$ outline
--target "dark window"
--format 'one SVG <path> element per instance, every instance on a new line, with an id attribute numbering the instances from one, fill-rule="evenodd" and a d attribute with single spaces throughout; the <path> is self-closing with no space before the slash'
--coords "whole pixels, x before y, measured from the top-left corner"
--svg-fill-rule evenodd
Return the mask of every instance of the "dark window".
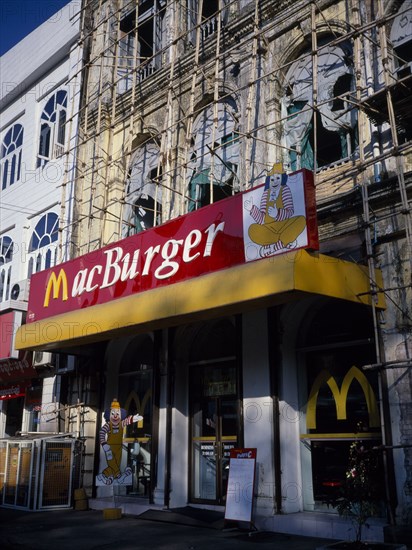
<path id="1" fill-rule="evenodd" d="M 65 139 L 66 114 L 67 106 L 67 92 L 64 90 L 60 90 L 48 99 L 41 116 L 41 123 L 39 141 L 39 146 L 37 162 L 37 167 L 45 166 L 49 160 L 62 156 Z"/>
<path id="2" fill-rule="evenodd" d="M 352 443 L 361 440 L 366 448 L 371 448 L 380 443 L 381 435 L 378 400 L 379 396 L 377 377 L 376 373 L 363 371 L 362 366 L 376 362 L 372 316 L 367 307 L 331 302 L 324 305 L 311 320 L 305 341 L 309 349 L 305 352 L 307 385 L 306 390 L 304 439 L 310 452 L 311 471 L 305 470 L 304 475 L 313 488 L 313 500 L 315 508 L 334 502 L 339 495 L 345 481 L 348 468 L 349 450 Z"/>
<path id="3" fill-rule="evenodd" d="M 1 150 L 0 166 L 1 174 L 1 185 L 3 190 L 9 186 L 20 180 L 22 147 L 23 141 L 23 128 L 21 124 L 16 124 L 11 128 L 9 129 L 4 138 L 2 143 Z"/>

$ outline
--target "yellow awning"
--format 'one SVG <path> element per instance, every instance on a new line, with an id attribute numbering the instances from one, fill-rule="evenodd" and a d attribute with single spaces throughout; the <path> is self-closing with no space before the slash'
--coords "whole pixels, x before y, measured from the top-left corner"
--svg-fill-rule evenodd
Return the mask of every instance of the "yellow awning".
<path id="1" fill-rule="evenodd" d="M 303 250 L 299 250 L 223 270 L 171 285 L 111 301 L 107 303 L 59 315 L 21 326 L 16 334 L 15 345 L 17 349 L 50 350 L 86 344 L 128 334 L 148 331 L 214 317 L 218 315 L 240 313 L 253 308 L 270 306 L 312 294 L 342 299 L 365 304 L 371 304 L 370 282 L 367 268 L 354 263 Z M 384 296 L 379 292 L 376 307 L 384 308 Z M 377 287 L 382 288 L 381 273 L 377 271 Z"/>

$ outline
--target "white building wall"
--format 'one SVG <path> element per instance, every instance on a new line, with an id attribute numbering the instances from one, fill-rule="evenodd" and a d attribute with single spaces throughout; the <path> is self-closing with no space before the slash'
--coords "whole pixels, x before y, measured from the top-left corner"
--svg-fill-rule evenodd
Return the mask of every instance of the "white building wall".
<path id="1" fill-rule="evenodd" d="M 189 430 L 188 387 L 189 372 L 187 368 L 183 365 L 176 370 L 175 383 L 175 390 L 176 394 L 174 406 L 172 410 L 172 427 L 171 456 L 171 477 L 170 508 L 184 506 L 187 502 L 188 498 L 189 444 L 189 440 L 188 436 Z M 160 485 L 164 480 L 159 480 Z"/>
<path id="2" fill-rule="evenodd" d="M 3 189 L 0 181 L 1 210 L 0 223 L 0 237 L 9 236 L 14 244 L 10 288 L 20 281 L 26 287 L 29 267 L 28 247 L 34 228 L 42 216 L 52 211 L 60 218 L 63 204 L 65 222 L 59 224 L 70 231 L 73 169 L 74 147 L 77 134 L 77 117 L 80 83 L 76 75 L 80 68 L 82 53 L 78 40 L 80 33 L 80 0 L 73 0 L 1 57 L 0 121 L 0 148 L 7 133 L 17 122 L 24 128 L 20 178 L 12 184 Z M 50 161 L 44 168 L 36 167 L 41 122 L 40 117 L 47 100 L 60 88 L 68 89 L 67 118 L 73 117 L 72 123 L 66 125 L 65 139 L 72 149 L 71 153 Z M 0 313 L 14 308 L 8 300 L 0 304 Z M 65 229 L 62 234 L 63 240 L 69 240 L 69 233 Z M 62 247 L 62 257 L 67 258 L 67 247 Z M 23 430 L 28 421 L 25 413 L 23 420 Z M 63 195 L 62 186 L 63 182 L 68 182 Z M 48 400 L 50 396 L 46 390 L 43 397 Z M 0 428 L 0 436 L 4 435 L 4 429 Z M 52 247 L 57 250 L 58 240 Z"/>
<path id="3" fill-rule="evenodd" d="M 267 315 L 266 309 L 243 314 L 242 360 L 244 437 L 245 448 L 257 448 L 257 465 L 255 495 L 257 493 L 256 516 L 272 516 L 274 507 L 275 481 L 273 466 L 273 451 L 274 447 L 273 434 L 273 405 L 270 393 L 270 378 L 268 348 Z"/>

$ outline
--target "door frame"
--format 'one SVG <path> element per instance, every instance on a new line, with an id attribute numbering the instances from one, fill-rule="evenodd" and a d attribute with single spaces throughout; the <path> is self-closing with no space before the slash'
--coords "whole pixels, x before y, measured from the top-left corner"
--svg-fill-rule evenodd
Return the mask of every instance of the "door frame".
<path id="1" fill-rule="evenodd" d="M 205 365 L 222 364 L 226 362 L 233 361 L 235 367 L 236 387 L 236 392 L 237 434 L 238 447 L 244 447 L 243 397 L 242 370 L 242 319 L 240 314 L 233 318 L 234 322 L 235 338 L 235 354 L 203 361 L 193 361 L 188 363 L 188 429 L 189 433 L 188 446 L 188 502 L 195 504 L 224 505 L 224 495 L 217 492 L 222 489 L 221 481 L 216 476 L 216 500 L 193 498 L 193 428 L 192 424 L 193 416 L 193 406 L 191 397 L 193 385 L 192 380 L 192 367 Z M 221 454 L 221 448 L 218 453 Z M 218 419 L 221 420 L 221 415 Z"/>

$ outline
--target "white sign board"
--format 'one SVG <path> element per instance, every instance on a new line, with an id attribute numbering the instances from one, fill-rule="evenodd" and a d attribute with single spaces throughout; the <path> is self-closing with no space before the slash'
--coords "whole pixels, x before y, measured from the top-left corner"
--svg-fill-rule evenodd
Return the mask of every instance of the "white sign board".
<path id="1" fill-rule="evenodd" d="M 252 510 L 255 479 L 256 457 L 256 449 L 232 449 L 231 452 L 226 500 L 225 519 L 235 521 L 252 522 Z"/>

